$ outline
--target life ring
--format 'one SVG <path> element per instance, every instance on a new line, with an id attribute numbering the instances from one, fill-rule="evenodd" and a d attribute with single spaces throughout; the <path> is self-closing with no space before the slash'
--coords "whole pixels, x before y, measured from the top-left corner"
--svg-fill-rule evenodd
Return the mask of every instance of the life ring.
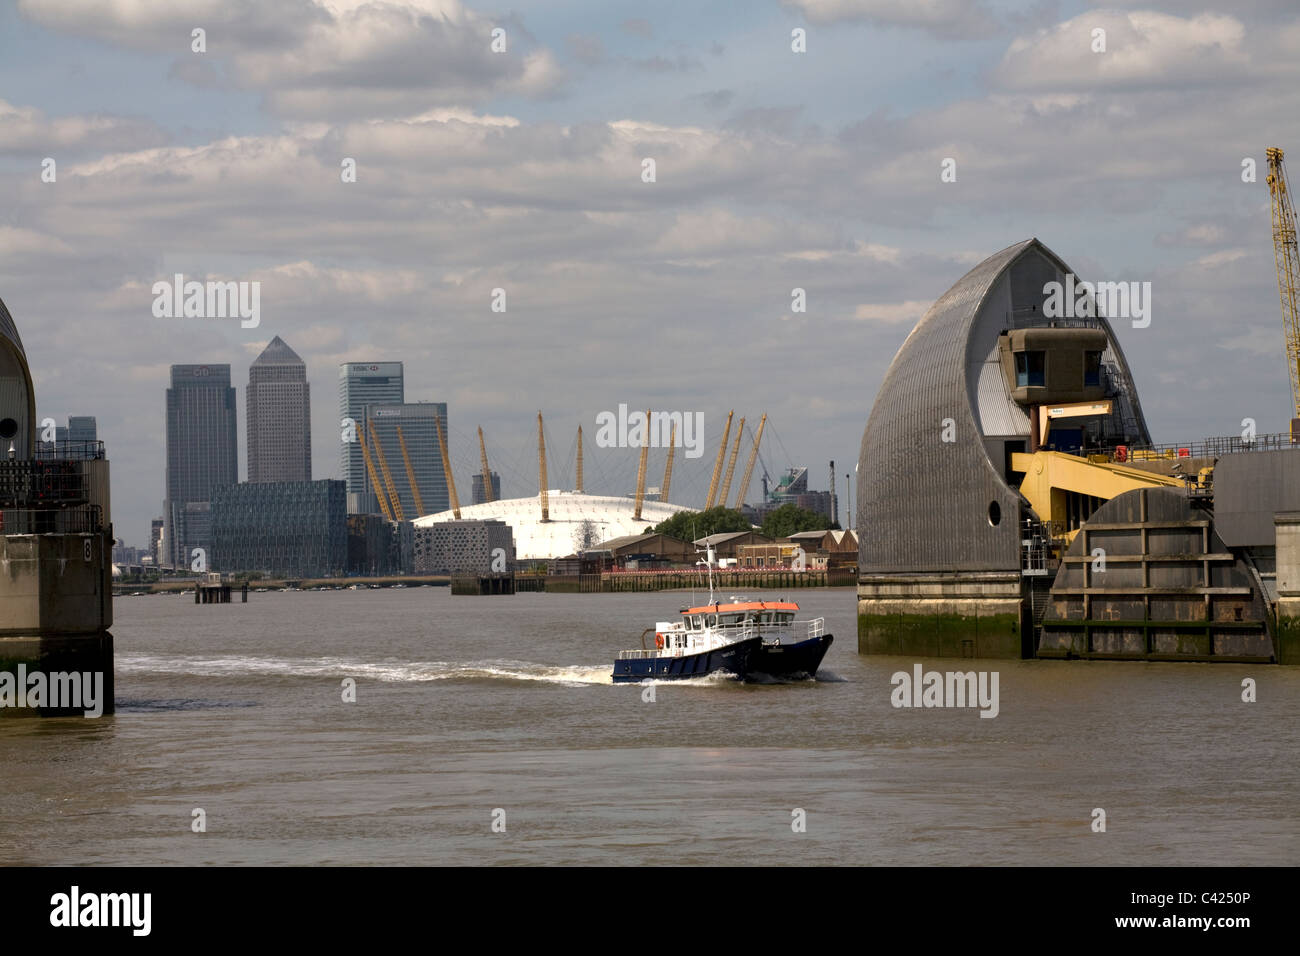
<path id="1" fill-rule="evenodd" d="M 662 649 L 664 646 L 664 641 L 662 633 L 656 633 L 656 637 L 655 641 L 657 649 Z"/>

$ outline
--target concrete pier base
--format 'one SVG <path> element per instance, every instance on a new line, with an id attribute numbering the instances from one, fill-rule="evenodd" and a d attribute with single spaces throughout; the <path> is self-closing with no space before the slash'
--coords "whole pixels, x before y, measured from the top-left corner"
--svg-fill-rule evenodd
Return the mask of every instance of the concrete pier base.
<path id="1" fill-rule="evenodd" d="M 858 582 L 858 651 L 862 654 L 933 657 L 1015 659 L 1028 656 L 1023 639 L 1022 614 L 1023 604 L 1021 575 L 1017 572 L 974 572 L 894 575 L 863 575 Z"/>

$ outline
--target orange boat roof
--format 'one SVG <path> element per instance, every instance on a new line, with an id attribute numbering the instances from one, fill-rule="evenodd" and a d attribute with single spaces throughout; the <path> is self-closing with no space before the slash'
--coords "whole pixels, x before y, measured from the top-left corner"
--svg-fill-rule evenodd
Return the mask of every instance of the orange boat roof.
<path id="1" fill-rule="evenodd" d="M 681 614 L 712 613 L 721 613 L 754 610 L 799 610 L 797 603 L 785 601 L 777 602 L 760 602 L 750 602 L 707 605 L 683 610 Z"/>

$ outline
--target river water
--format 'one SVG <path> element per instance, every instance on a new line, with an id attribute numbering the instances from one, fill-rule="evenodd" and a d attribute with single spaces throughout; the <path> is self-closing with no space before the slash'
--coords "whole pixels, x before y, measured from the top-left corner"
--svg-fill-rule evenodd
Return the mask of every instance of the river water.
<path id="1" fill-rule="evenodd" d="M 894 708 L 890 675 L 911 670 L 915 660 L 858 656 L 852 589 L 797 591 L 802 617 L 824 615 L 835 640 L 817 681 L 756 685 L 715 678 L 645 687 L 609 683 L 612 657 L 657 620 L 671 619 L 688 593 L 452 597 L 446 588 L 252 594 L 247 605 L 195 606 L 187 596 L 136 596 L 116 600 L 117 713 L 100 719 L 0 719 L 0 864 L 1095 864 L 1295 864 L 1300 857 L 1300 668 L 1234 665 L 924 660 L 925 669 L 997 671 L 1000 712 L 990 720 L 971 708 Z M 1257 681 L 1257 703 L 1242 702 L 1242 679 Z M 356 703 L 343 702 L 343 679 L 356 679 Z M 1106 832 L 1093 832 L 1094 808 L 1105 810 Z M 191 830 L 196 808 L 204 811 L 206 833 Z"/>

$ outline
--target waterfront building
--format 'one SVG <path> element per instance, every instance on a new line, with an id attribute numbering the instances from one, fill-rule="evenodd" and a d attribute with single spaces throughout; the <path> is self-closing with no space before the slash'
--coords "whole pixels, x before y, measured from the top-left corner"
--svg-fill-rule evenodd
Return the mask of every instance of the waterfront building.
<path id="1" fill-rule="evenodd" d="M 290 578 L 342 576 L 345 572 L 348 561 L 345 483 L 329 479 L 316 481 L 243 483 L 215 489 L 211 502 L 211 539 L 210 570 L 224 572 L 261 571 L 273 577 Z"/>
<path id="2" fill-rule="evenodd" d="M 372 456 L 382 453 L 405 519 L 409 520 L 426 515 L 444 511 L 450 507 L 450 498 L 437 437 L 437 427 L 447 436 L 447 403 L 419 402 L 402 404 L 371 404 L 364 406 L 363 413 Z M 400 426 L 420 497 L 418 504 L 405 465 L 401 442 L 396 432 Z M 377 460 L 375 466 L 378 472 L 381 466 Z"/>
<path id="3" fill-rule="evenodd" d="M 341 424 L 341 463 L 348 496 L 348 513 L 379 513 L 378 504 L 370 485 L 360 444 L 356 439 L 356 426 L 363 423 L 366 405 L 400 405 L 405 401 L 403 362 L 373 362 L 369 363 L 344 363 L 339 366 L 339 421 L 354 423 L 351 428 Z"/>
<path id="4" fill-rule="evenodd" d="M 249 483 L 311 481 L 311 431 L 310 392 L 305 362 L 277 335 L 251 364 L 246 393 L 247 469 Z"/>
<path id="5" fill-rule="evenodd" d="M 238 481 L 236 400 L 229 364 L 205 365 L 171 365 L 171 384 L 166 393 L 166 469 L 164 510 L 166 553 L 163 566 L 189 569 L 192 564 L 194 548 L 209 548 L 207 512 L 214 491 Z"/>
<path id="6" fill-rule="evenodd" d="M 1165 447 L 1153 445 L 1124 353 L 1107 313 L 1115 314 L 1120 283 L 1085 284 L 1050 250 L 1034 238 L 1012 245 L 977 265 L 936 301 L 906 338 L 884 377 L 864 432 L 858 466 L 858 648 L 861 653 L 914 656 L 1103 658 L 1139 660 L 1300 661 L 1300 623 L 1288 631 L 1285 609 L 1288 587 L 1300 597 L 1300 551 L 1287 523 L 1300 508 L 1300 455 L 1286 436 L 1235 437 Z M 1268 607 L 1279 598 L 1279 624 L 1274 629 Z M 1057 310 L 1063 290 L 1071 305 L 1069 317 Z"/>
<path id="7" fill-rule="evenodd" d="M 431 524 L 415 529 L 415 573 L 420 574 L 474 574 L 513 573 L 515 556 L 512 528 L 502 521 L 490 520 L 456 520 Z"/>

